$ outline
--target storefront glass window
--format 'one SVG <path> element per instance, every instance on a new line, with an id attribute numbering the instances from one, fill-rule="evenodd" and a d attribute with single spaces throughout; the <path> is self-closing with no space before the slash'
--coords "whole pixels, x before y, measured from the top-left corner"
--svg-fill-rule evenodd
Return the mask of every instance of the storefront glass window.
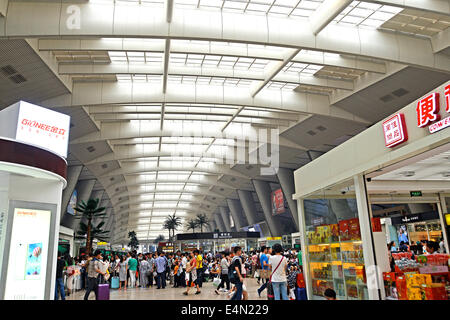
<path id="1" fill-rule="evenodd" d="M 6 226 L 7 222 L 9 197 L 9 173 L 0 172 L 0 272 L 2 269 L 3 256 L 5 241 Z"/>
<path id="2" fill-rule="evenodd" d="M 369 298 L 367 288 L 360 228 L 355 194 L 352 182 L 348 182 L 322 191 L 311 196 L 304 201 L 307 250 L 308 261 L 313 295 L 317 298 L 321 297 L 327 288 L 332 288 L 336 293 L 339 300 L 364 300 Z"/>

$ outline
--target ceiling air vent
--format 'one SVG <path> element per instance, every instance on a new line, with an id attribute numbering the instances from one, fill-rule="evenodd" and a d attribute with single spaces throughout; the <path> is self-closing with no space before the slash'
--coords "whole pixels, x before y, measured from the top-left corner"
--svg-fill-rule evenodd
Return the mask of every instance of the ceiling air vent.
<path id="1" fill-rule="evenodd" d="M 218 190 L 223 191 L 224 191 L 224 188 L 221 188 Z"/>
<path id="2" fill-rule="evenodd" d="M 6 65 L 8 66 L 1 67 L 0 69 L 3 74 L 8 77 L 14 74 L 18 73 L 16 69 L 10 65 Z"/>
<path id="3" fill-rule="evenodd" d="M 400 97 L 405 95 L 410 92 L 404 89 L 405 88 L 401 88 L 399 89 L 394 91 L 391 93 L 398 97 Z"/>
<path id="4" fill-rule="evenodd" d="M 111 176 L 110 181 L 114 181 L 114 177 L 112 177 Z"/>
<path id="5" fill-rule="evenodd" d="M 380 100 L 386 103 L 390 101 L 394 100 L 394 96 L 393 98 L 392 95 L 388 94 L 389 95 L 386 95 L 380 98 Z"/>
<path id="6" fill-rule="evenodd" d="M 229 179 L 232 181 L 236 181 L 236 178 L 233 177 Z"/>
<path id="7" fill-rule="evenodd" d="M 15 75 L 14 75 L 8 78 L 11 80 L 11 81 L 17 84 L 19 84 L 27 81 L 21 74 L 17 74 Z"/>
<path id="8" fill-rule="evenodd" d="M 316 132 L 312 131 L 314 130 L 310 130 L 306 132 L 308 133 L 307 134 L 311 135 L 312 136 L 316 135 Z"/>
<path id="9" fill-rule="evenodd" d="M 89 152 L 94 152 L 96 149 L 92 146 L 90 146 L 86 148 Z"/>
<path id="10" fill-rule="evenodd" d="M 103 168 L 101 169 L 106 169 L 108 166 L 106 163 L 101 166 Z"/>
<path id="11" fill-rule="evenodd" d="M 328 129 L 327 128 L 322 126 L 317 126 L 316 129 L 320 131 L 324 131 Z"/>

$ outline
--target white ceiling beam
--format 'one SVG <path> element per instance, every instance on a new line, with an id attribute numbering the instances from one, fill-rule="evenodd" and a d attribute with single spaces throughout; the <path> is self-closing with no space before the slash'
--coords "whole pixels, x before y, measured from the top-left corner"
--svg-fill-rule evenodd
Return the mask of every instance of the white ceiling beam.
<path id="1" fill-rule="evenodd" d="M 83 22 L 78 30 L 64 24 L 68 17 L 66 10 L 70 3 L 40 3 L 21 1 L 9 3 L 6 23 L 0 26 L 0 37 L 11 37 L 85 37 L 108 38 L 112 37 L 188 39 L 241 42 L 286 47 L 294 49 L 310 49 L 375 58 L 423 67 L 435 70 L 450 71 L 450 57 L 439 53 L 434 53 L 429 39 L 356 27 L 349 27 L 329 24 L 320 34 L 314 35 L 311 25 L 307 19 L 281 19 L 267 15 L 253 15 L 238 13 L 226 13 L 200 9 L 194 10 L 178 8 L 173 14 L 173 22 L 167 23 L 164 8 L 117 3 L 80 3 Z M 196 23 L 186 23 L 186 16 L 196 20 Z M 294 34 L 290 30 L 296 30 Z"/>
<path id="2" fill-rule="evenodd" d="M 230 169 L 230 165 L 224 165 L 214 164 L 209 166 L 209 168 L 200 167 L 186 166 L 159 167 L 154 165 L 149 164 L 144 162 L 145 163 L 122 163 L 122 167 L 118 169 L 113 170 L 103 174 L 99 175 L 98 178 L 102 178 L 115 176 L 120 175 L 126 175 L 143 174 L 152 172 L 167 171 L 191 171 L 208 173 L 213 174 L 219 174 L 221 173 L 229 176 L 233 176 L 237 178 L 249 179 L 251 177 L 244 174 Z"/>
<path id="3" fill-rule="evenodd" d="M 39 50 L 44 51 L 122 51 L 147 52 L 164 52 L 165 44 L 163 38 L 160 43 L 147 43 L 144 41 L 136 39 L 118 39 L 94 39 L 72 40 L 50 39 L 39 39 Z M 229 46 L 206 42 L 205 44 L 191 43 L 178 43 L 177 40 L 172 40 L 170 46 L 170 52 L 175 53 L 198 54 L 252 58 L 275 61 L 283 61 L 283 50 L 266 50 L 245 46 Z M 321 65 L 355 69 L 369 72 L 384 73 L 384 64 L 373 62 L 359 57 L 343 56 L 332 57 L 328 56 L 324 53 L 308 54 L 303 50 L 291 61 L 300 63 Z M 62 62 L 59 64 L 78 64 L 70 62 Z"/>
<path id="4" fill-rule="evenodd" d="M 49 108 L 60 107 L 122 104 L 159 103 L 173 103 L 194 104 L 198 103 L 253 107 L 284 110 L 306 114 L 314 114 L 347 119 L 358 122 L 366 123 L 368 122 L 344 110 L 336 108 L 330 108 L 330 102 L 328 96 L 290 91 L 286 91 L 266 89 L 262 90 L 256 97 L 252 98 L 246 88 L 222 86 L 179 84 L 171 86 L 169 82 L 166 94 L 162 94 L 160 86 L 147 83 L 116 83 L 74 83 L 72 95 L 65 95 L 42 101 L 41 105 Z M 142 128 L 154 132 L 153 128 Z M 120 137 L 118 129 L 116 137 Z"/>
<path id="5" fill-rule="evenodd" d="M 183 76 L 215 77 L 262 81 L 252 95 L 253 96 L 258 92 L 271 80 L 279 82 L 291 83 L 330 88 L 336 89 L 353 90 L 353 82 L 350 81 L 322 78 L 311 75 L 307 75 L 296 73 L 280 72 L 285 65 L 290 62 L 289 58 L 297 53 L 293 53 L 285 62 L 278 62 L 276 68 L 266 75 L 262 72 L 234 69 L 225 69 L 217 67 L 204 67 L 172 66 L 166 65 L 166 57 L 164 60 L 164 69 L 158 66 L 146 65 L 131 63 L 109 64 L 81 64 L 59 65 L 59 73 L 62 75 L 109 75 L 122 74 L 145 75 L 163 75 L 162 79 L 163 85 L 163 93 L 166 93 L 168 75 Z"/>
<path id="6" fill-rule="evenodd" d="M 449 27 L 444 30 L 438 33 L 431 37 L 431 39 L 433 50 L 436 53 L 443 51 L 449 48 L 450 46 L 450 27 Z"/>
<path id="7" fill-rule="evenodd" d="M 268 81 L 274 80 L 274 79 L 281 71 L 300 51 L 299 49 L 293 49 L 284 57 L 283 61 L 277 62 L 273 67 L 273 68 L 264 72 L 264 78 L 261 83 L 257 83 L 255 87 L 251 89 L 251 96 L 254 97 L 270 82 Z"/>
<path id="8" fill-rule="evenodd" d="M 54 75 L 64 86 L 69 92 L 72 92 L 72 82 L 71 78 L 67 75 L 60 75 L 58 72 L 58 63 L 52 53 L 48 52 L 42 52 L 38 50 L 38 39 L 24 39 L 30 47 L 39 57 L 50 70 Z"/>
<path id="9" fill-rule="evenodd" d="M 173 12 L 174 0 L 165 0 L 166 17 L 166 21 L 171 24 Z"/>
<path id="10" fill-rule="evenodd" d="M 450 2 L 447 0 L 364 0 L 365 2 L 369 2 L 376 3 L 381 5 L 385 5 L 401 7 L 407 9 L 420 10 L 438 14 L 450 15 Z"/>
<path id="11" fill-rule="evenodd" d="M 163 87 L 163 93 L 166 93 L 167 84 L 169 72 L 170 49 L 170 43 L 171 43 L 170 39 L 166 39 L 165 42 L 165 47 L 163 61 Z"/>
<path id="12" fill-rule="evenodd" d="M 87 134 L 70 142 L 70 145 L 93 143 L 106 140 L 111 140 L 137 138 L 173 137 L 192 137 L 222 139 L 234 139 L 250 141 L 258 141 L 257 131 L 255 128 L 254 134 L 245 134 L 236 132 L 224 133 L 220 130 L 209 130 L 204 132 L 194 131 L 189 131 L 189 128 L 175 132 L 166 129 L 161 131 L 157 128 L 149 128 L 145 129 L 149 124 L 132 124 L 127 122 L 113 123 L 102 123 L 100 131 Z M 137 140 L 133 141 L 125 141 L 125 144 L 130 144 L 134 146 L 134 150 L 133 153 L 142 155 L 146 154 L 150 155 L 155 154 L 144 150 L 146 149 L 145 144 L 140 144 Z M 101 156 L 101 159 L 107 159 L 109 155 Z M 120 150 L 121 146 L 116 146 L 115 151 Z M 180 150 L 179 155 L 183 154 L 182 150 Z M 158 153 L 162 156 L 166 155 L 163 153 Z"/>
<path id="13" fill-rule="evenodd" d="M 313 14 L 309 18 L 313 34 L 316 35 L 321 31 L 337 16 L 350 4 L 351 4 L 353 0 L 325 0 Z"/>
<path id="14" fill-rule="evenodd" d="M 119 195 L 119 194 L 124 195 L 124 192 L 119 190 L 118 192 L 114 191 L 118 188 L 124 187 L 131 188 L 135 188 L 159 182 L 168 183 L 184 183 L 185 181 L 180 182 L 178 179 L 169 180 L 147 179 L 145 180 L 137 175 L 133 176 L 127 176 L 126 181 L 122 181 L 108 186 L 106 188 L 107 191 L 112 194 L 112 197 Z M 236 188 L 217 180 L 217 177 L 213 175 L 207 175 L 200 181 L 192 180 L 186 181 L 189 183 L 201 185 L 210 186 L 227 189 L 227 192 Z"/>
<path id="15" fill-rule="evenodd" d="M 419 189 L 423 192 L 437 193 L 446 190 L 450 190 L 450 181 L 426 180 L 408 180 L 410 181 L 402 180 L 379 180 L 373 179 L 367 183 L 367 188 L 370 193 L 388 193 L 394 191 L 398 193 L 405 193 L 409 194 L 411 190 Z"/>
<path id="16" fill-rule="evenodd" d="M 7 11 L 8 5 L 9 0 L 0 0 L 0 17 L 5 17 L 7 15 Z"/>
<path id="17" fill-rule="evenodd" d="M 171 105 L 167 106 L 170 114 L 174 115 L 178 114 L 183 115 L 187 114 L 194 115 L 230 116 L 232 115 L 241 108 L 231 107 L 224 107 L 217 105 L 195 105 L 180 104 L 176 105 Z M 128 115 L 132 114 L 149 115 L 160 115 L 160 106 L 142 105 L 134 106 L 116 105 L 111 106 L 94 106 L 86 107 L 90 116 L 103 116 L 111 113 L 115 113 L 119 115 Z M 269 111 L 261 110 L 257 111 L 253 110 L 245 110 L 240 112 L 239 116 L 245 118 L 269 120 L 290 121 L 297 121 L 304 117 L 300 114 L 293 112 L 282 112 L 273 110 Z M 189 108 L 201 108 L 200 109 L 189 110 Z M 99 125 L 97 129 L 101 129 Z"/>
<path id="18" fill-rule="evenodd" d="M 356 94 L 360 91 L 369 87 L 389 77 L 408 67 L 405 65 L 393 63 L 386 63 L 386 74 L 379 74 L 371 73 L 359 78 L 355 80 L 354 85 L 354 91 L 351 92 L 342 90 L 336 90 L 331 94 L 330 99 L 332 105 L 352 95 Z"/>

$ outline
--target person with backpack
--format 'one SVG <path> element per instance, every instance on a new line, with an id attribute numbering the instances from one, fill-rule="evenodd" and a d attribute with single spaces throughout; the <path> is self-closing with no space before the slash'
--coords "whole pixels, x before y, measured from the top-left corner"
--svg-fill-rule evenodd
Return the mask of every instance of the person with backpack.
<path id="1" fill-rule="evenodd" d="M 101 271 L 101 260 L 102 256 L 101 255 L 101 251 L 97 249 L 95 252 L 93 257 L 91 258 L 86 262 L 87 266 L 87 273 L 88 277 L 87 281 L 87 285 L 86 294 L 85 292 L 84 300 L 88 300 L 89 296 L 93 290 L 97 299 L 98 279 L 100 274 L 104 276 L 106 274 Z"/>
<path id="2" fill-rule="evenodd" d="M 233 248 L 234 256 L 231 262 L 229 271 L 229 275 L 230 281 L 234 284 L 236 288 L 236 292 L 230 300 L 242 300 L 243 288 L 243 284 L 244 280 L 242 274 L 241 275 L 242 266 L 241 257 L 240 257 L 242 253 L 242 248 L 238 246 L 237 246 Z"/>
<path id="3" fill-rule="evenodd" d="M 273 288 L 274 300 L 289 300 L 287 293 L 287 279 L 286 274 L 287 260 L 282 254 L 283 249 L 281 245 L 278 243 L 273 246 L 273 251 L 275 254 L 270 257 L 269 262 L 270 269 L 273 270 L 272 274 L 270 278 L 270 282 Z"/>

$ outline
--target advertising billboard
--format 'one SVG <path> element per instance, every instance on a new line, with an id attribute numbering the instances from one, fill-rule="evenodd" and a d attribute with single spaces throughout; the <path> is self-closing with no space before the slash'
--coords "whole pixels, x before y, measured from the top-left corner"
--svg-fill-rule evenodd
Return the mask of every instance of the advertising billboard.
<path id="1" fill-rule="evenodd" d="M 69 203 L 67 207 L 67 213 L 73 215 L 75 215 L 75 210 L 77 203 L 77 192 L 78 191 L 74 190 L 69 201 Z"/>
<path id="2" fill-rule="evenodd" d="M 17 141 L 43 148 L 53 152 L 65 158 L 67 156 L 69 136 L 70 120 L 70 116 L 51 110 L 44 108 L 22 101 L 20 101 L 20 105 L 18 119 L 17 123 L 16 138 Z"/>
<path id="3" fill-rule="evenodd" d="M 281 187 L 280 189 L 274 190 L 271 194 L 272 214 L 272 215 L 276 215 L 284 213 L 286 210 L 285 201 L 283 193 Z"/>
<path id="4" fill-rule="evenodd" d="M 47 265 L 49 245 L 49 238 L 51 218 L 51 211 L 45 210 L 40 210 L 15 208 L 14 213 L 11 237 L 11 241 L 5 289 L 5 299 L 10 300 L 43 300 L 45 295 Z"/>

